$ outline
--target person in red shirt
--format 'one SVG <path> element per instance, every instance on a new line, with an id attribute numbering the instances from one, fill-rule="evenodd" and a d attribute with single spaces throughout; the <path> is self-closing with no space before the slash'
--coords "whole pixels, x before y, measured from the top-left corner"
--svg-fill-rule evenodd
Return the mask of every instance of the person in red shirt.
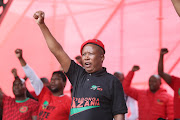
<path id="1" fill-rule="evenodd" d="M 125 93 L 124 95 L 124 99 L 125 99 L 128 110 L 128 112 L 129 113 L 125 114 L 125 120 L 137 120 L 138 118 L 138 108 L 136 100 L 135 100 L 129 96 L 128 97 Z M 114 74 L 113 75 L 119 79 L 122 84 L 124 80 L 124 74 L 121 72 L 114 72 Z"/>
<path id="2" fill-rule="evenodd" d="M 131 97 L 138 101 L 139 116 L 139 120 L 151 120 L 164 119 L 173 120 L 174 118 L 173 103 L 173 99 L 166 91 L 166 90 L 160 87 L 161 83 L 161 80 L 159 75 L 152 75 L 149 79 L 149 89 L 145 90 L 141 90 L 131 87 L 131 82 L 133 78 L 134 74 L 134 72 L 139 70 L 140 69 L 139 66 L 133 66 L 132 70 L 130 71 L 123 82 L 123 88 L 126 94 Z"/>
<path id="3" fill-rule="evenodd" d="M 172 76 L 167 73 L 164 72 L 164 68 L 163 65 L 164 67 L 163 61 L 164 55 L 168 53 L 168 49 L 166 48 L 162 48 L 160 52 L 160 56 L 158 66 L 158 73 L 166 82 L 174 91 L 174 114 L 176 119 L 180 119 L 180 78 L 175 76 Z"/>
<path id="4" fill-rule="evenodd" d="M 43 82 L 44 86 L 45 86 L 50 89 L 50 84 L 47 78 L 43 77 L 39 79 Z M 37 100 L 38 100 L 38 96 L 36 95 L 35 91 L 30 91 L 29 94 L 30 94 Z"/>
<path id="5" fill-rule="evenodd" d="M 71 98 L 66 95 L 63 94 L 63 91 L 65 87 L 66 83 L 66 77 L 62 71 L 57 71 L 53 72 L 50 83 L 50 90 L 47 88 L 36 74 L 29 66 L 25 61 L 22 55 L 22 51 L 21 49 L 17 49 L 16 48 L 15 53 L 21 64 L 26 75 L 29 79 L 34 89 L 37 96 L 38 96 L 38 100 L 40 104 L 39 110 L 38 113 L 38 119 L 41 120 L 68 120 L 69 116 L 70 109 L 71 105 Z"/>
<path id="6" fill-rule="evenodd" d="M 172 2 L 176 11 L 180 18 L 180 0 L 172 0 Z"/>
<path id="7" fill-rule="evenodd" d="M 36 120 L 37 118 L 37 114 L 39 105 L 38 102 L 32 99 L 26 97 L 26 88 L 25 83 L 22 82 L 18 76 L 17 76 L 13 83 L 13 92 L 15 96 L 15 98 L 12 98 L 3 94 L 2 90 L 0 90 L 0 103 L 3 108 L 3 120 Z"/>

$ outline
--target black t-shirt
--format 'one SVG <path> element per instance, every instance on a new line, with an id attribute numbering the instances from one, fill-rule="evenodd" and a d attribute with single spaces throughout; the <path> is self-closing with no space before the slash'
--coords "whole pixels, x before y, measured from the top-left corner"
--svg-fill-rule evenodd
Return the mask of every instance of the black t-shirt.
<path id="1" fill-rule="evenodd" d="M 122 85 L 118 79 L 112 75 L 106 72 L 106 69 L 104 68 L 100 71 L 90 74 L 85 71 L 82 67 L 77 64 L 72 60 L 71 63 L 70 67 L 67 73 L 66 74 L 68 78 L 73 86 L 72 102 L 72 106 L 70 114 L 70 119 L 68 120 L 112 120 L 114 115 L 127 113 L 127 109 L 126 104 L 124 99 L 124 95 Z"/>

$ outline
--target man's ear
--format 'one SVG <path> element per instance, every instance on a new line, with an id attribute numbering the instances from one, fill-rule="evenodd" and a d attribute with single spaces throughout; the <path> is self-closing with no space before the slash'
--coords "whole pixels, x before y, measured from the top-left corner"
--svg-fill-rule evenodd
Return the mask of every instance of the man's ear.
<path id="1" fill-rule="evenodd" d="M 63 82 L 63 85 L 65 89 L 66 83 L 67 82 Z"/>
<path id="2" fill-rule="evenodd" d="M 105 58 L 104 54 L 100 56 L 102 57 L 101 58 L 102 62 L 103 62 Z"/>

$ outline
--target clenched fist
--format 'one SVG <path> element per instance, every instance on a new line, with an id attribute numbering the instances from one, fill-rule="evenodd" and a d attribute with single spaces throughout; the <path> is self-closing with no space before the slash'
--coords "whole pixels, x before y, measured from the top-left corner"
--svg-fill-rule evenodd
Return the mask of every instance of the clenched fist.
<path id="1" fill-rule="evenodd" d="M 22 58 L 22 49 L 16 49 L 15 52 L 16 56 L 18 59 Z"/>
<path id="2" fill-rule="evenodd" d="M 139 66 L 135 65 L 134 65 L 132 69 L 133 72 L 137 71 L 141 68 Z"/>
<path id="3" fill-rule="evenodd" d="M 166 48 L 162 48 L 160 52 L 161 55 L 167 54 L 168 53 L 168 49 Z"/>
<path id="4" fill-rule="evenodd" d="M 33 16 L 36 21 L 38 25 L 43 24 L 44 24 L 44 20 L 45 14 L 43 11 L 37 11 L 36 14 L 35 12 Z"/>
<path id="5" fill-rule="evenodd" d="M 18 76 L 17 75 L 17 69 L 15 68 L 14 67 L 11 71 L 14 77 Z"/>

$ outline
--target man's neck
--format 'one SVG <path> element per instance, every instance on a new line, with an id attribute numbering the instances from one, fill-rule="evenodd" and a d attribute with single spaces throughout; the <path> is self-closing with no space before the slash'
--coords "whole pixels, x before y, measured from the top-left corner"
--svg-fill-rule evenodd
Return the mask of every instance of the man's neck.
<path id="1" fill-rule="evenodd" d="M 59 96 L 63 95 L 63 91 L 59 91 L 57 92 L 53 92 L 51 93 L 55 96 Z"/>
<path id="2" fill-rule="evenodd" d="M 21 97 L 17 96 L 19 97 L 15 96 L 15 100 L 19 100 L 19 101 L 24 100 L 28 97 L 25 96 L 19 96 Z"/>

